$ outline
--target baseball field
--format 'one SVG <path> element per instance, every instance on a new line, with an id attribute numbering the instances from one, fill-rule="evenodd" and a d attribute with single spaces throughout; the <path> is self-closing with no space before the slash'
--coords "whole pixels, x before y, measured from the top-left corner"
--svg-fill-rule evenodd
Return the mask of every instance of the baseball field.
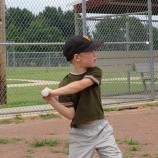
<path id="1" fill-rule="evenodd" d="M 7 105 L 4 105 L 0 106 L 0 108 L 15 107 L 22 106 L 37 105 L 41 105 L 45 103 L 41 98 L 40 93 L 40 92 L 43 88 L 47 86 L 51 88 L 56 88 L 61 79 L 70 71 L 70 67 L 37 68 L 32 67 L 32 68 L 28 67 L 26 68 L 9 68 L 7 71 Z M 119 73 L 103 73 L 103 77 L 101 89 L 102 91 L 102 96 L 111 96 L 128 94 L 128 86 L 127 73 L 125 72 L 121 72 Z M 132 72 L 131 77 L 131 81 L 130 85 L 131 89 L 131 94 L 138 94 L 139 98 L 139 94 L 143 92 L 143 88 L 142 83 L 140 78 L 140 74 Z M 158 85 L 158 81 L 157 80 L 156 85 Z M 147 85 L 150 85 L 149 81 Z"/>

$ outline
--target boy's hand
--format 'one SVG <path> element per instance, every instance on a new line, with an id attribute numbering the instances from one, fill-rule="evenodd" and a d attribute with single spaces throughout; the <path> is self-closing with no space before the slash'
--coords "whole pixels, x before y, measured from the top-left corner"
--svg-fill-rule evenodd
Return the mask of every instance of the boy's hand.
<path id="1" fill-rule="evenodd" d="M 50 102 L 52 97 L 49 95 L 47 96 L 43 96 L 41 97 L 49 103 Z"/>
<path id="2" fill-rule="evenodd" d="M 44 97 L 50 96 L 53 97 L 57 97 L 57 95 L 55 95 L 54 91 L 56 90 L 53 90 L 47 87 L 46 87 L 41 91 L 41 95 Z"/>
<path id="3" fill-rule="evenodd" d="M 62 115 L 70 120 L 72 120 L 75 114 L 75 112 L 74 107 L 69 107 L 69 108 L 65 106 L 63 105 L 65 104 L 60 103 L 58 100 L 58 96 L 55 96 L 51 93 L 54 91 L 48 88 L 45 88 L 45 89 L 41 91 L 42 98 L 48 102 L 48 104 L 52 105 L 55 110 L 56 110 Z"/>
<path id="4" fill-rule="evenodd" d="M 51 102 L 53 96 L 51 94 L 51 89 L 50 89 L 47 87 L 45 87 L 41 92 L 42 98 L 48 102 L 48 103 Z"/>
<path id="5" fill-rule="evenodd" d="M 50 95 L 50 91 L 52 90 L 47 87 L 46 87 L 41 91 L 41 95 L 44 97 L 46 97 Z"/>

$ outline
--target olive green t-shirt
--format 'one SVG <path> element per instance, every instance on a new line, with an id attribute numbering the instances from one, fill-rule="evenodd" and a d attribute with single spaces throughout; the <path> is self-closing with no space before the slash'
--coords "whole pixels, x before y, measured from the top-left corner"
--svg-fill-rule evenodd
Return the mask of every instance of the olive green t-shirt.
<path id="1" fill-rule="evenodd" d="M 76 81 L 80 80 L 84 78 L 88 78 L 92 80 L 94 83 L 93 85 L 79 92 L 74 94 L 61 96 L 59 97 L 59 101 L 64 105 L 68 107 L 72 107 L 73 106 L 75 110 L 75 115 L 71 123 L 71 127 L 75 127 L 76 128 L 80 125 L 92 121 L 99 119 L 103 119 L 104 118 L 104 114 L 101 102 L 101 96 L 100 89 L 102 74 L 101 69 L 97 67 L 91 67 L 93 68 L 88 68 L 86 72 L 82 74 L 74 74 L 70 73 L 63 79 L 59 85 L 59 87 L 65 86 L 66 85 L 74 81 Z"/>

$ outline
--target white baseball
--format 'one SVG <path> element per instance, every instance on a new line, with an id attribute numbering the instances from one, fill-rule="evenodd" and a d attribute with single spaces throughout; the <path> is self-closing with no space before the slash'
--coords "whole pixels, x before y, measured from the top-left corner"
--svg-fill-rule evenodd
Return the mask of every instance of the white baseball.
<path id="1" fill-rule="evenodd" d="M 146 42 L 147 46 L 149 43 L 147 40 Z"/>
<path id="2" fill-rule="evenodd" d="M 50 91 L 51 90 L 47 87 L 46 87 L 41 91 L 41 95 L 45 97 L 47 97 L 49 95 Z"/>

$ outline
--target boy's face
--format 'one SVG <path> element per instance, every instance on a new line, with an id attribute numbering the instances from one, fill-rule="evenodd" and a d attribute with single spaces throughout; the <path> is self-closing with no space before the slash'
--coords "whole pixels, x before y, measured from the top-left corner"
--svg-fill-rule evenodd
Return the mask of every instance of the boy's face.
<path id="1" fill-rule="evenodd" d="M 96 62 L 96 55 L 95 51 L 90 51 L 92 52 L 83 52 L 79 54 L 78 55 L 80 62 L 79 62 L 81 66 L 86 68 L 95 66 Z"/>

